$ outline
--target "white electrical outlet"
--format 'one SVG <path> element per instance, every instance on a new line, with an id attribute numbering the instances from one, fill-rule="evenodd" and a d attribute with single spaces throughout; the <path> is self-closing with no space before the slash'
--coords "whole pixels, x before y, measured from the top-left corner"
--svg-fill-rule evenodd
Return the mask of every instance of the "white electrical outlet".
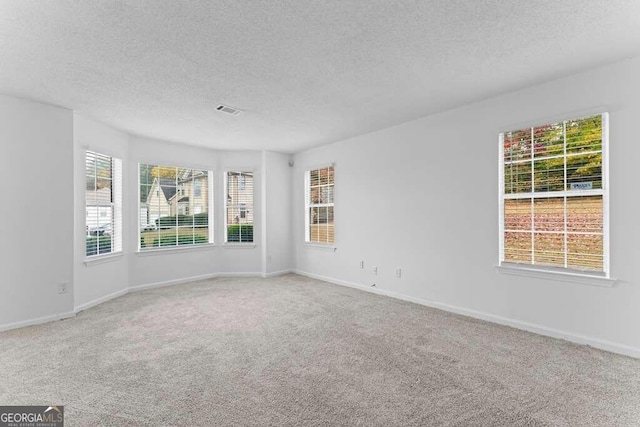
<path id="1" fill-rule="evenodd" d="M 396 268 L 395 275 L 396 278 L 401 278 L 401 268 Z"/>
<path id="2" fill-rule="evenodd" d="M 377 267 L 375 266 L 373 267 L 372 268 L 371 273 L 375 275 L 377 275 L 378 271 Z"/>
<path id="3" fill-rule="evenodd" d="M 69 290 L 69 282 L 62 282 L 58 284 L 58 293 L 60 294 L 67 293 Z"/>
<path id="4" fill-rule="evenodd" d="M 360 261 L 359 265 L 362 270 L 364 267 L 364 261 Z"/>

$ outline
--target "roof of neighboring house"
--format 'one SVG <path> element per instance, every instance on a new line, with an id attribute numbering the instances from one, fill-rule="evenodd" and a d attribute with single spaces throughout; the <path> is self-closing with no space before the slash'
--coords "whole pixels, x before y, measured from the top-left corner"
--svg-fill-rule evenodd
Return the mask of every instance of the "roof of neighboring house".
<path id="1" fill-rule="evenodd" d="M 192 171 L 188 171 L 184 174 L 182 176 L 178 176 L 181 183 L 198 180 L 199 181 L 206 179 L 208 177 L 206 171 L 194 170 Z M 189 173 L 192 172 L 194 173 Z"/>
<path id="2" fill-rule="evenodd" d="M 187 196 L 183 197 L 178 200 L 179 204 L 181 202 L 187 202 L 189 201 L 189 197 Z"/>
<path id="3" fill-rule="evenodd" d="M 169 200 L 176 194 L 177 190 L 176 183 L 175 179 L 163 178 L 158 178 L 158 182 L 164 194 L 166 199 Z"/>

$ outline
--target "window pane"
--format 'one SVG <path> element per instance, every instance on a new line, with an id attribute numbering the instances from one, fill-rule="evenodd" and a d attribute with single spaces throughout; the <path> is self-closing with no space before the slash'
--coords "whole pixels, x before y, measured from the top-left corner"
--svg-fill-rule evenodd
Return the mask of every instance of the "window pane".
<path id="1" fill-rule="evenodd" d="M 140 187 L 140 202 L 143 204 L 148 202 L 148 198 L 150 197 L 150 192 L 152 187 L 151 185 L 147 185 L 141 184 Z"/>
<path id="2" fill-rule="evenodd" d="M 505 165 L 505 193 L 509 194 L 512 193 L 523 193 L 531 191 L 531 165 L 528 161 L 527 163 L 517 163 Z"/>
<path id="3" fill-rule="evenodd" d="M 209 232 L 208 227 L 203 227 L 199 228 L 194 228 L 193 232 L 194 240 L 194 244 L 199 244 L 208 243 L 209 239 Z"/>
<path id="4" fill-rule="evenodd" d="M 335 180 L 335 171 L 333 166 L 332 166 L 328 168 L 328 179 L 327 177 L 328 184 L 334 184 Z"/>
<path id="5" fill-rule="evenodd" d="M 139 164 L 139 184 L 142 185 L 152 185 L 154 179 L 152 175 L 152 165 L 143 164 Z"/>
<path id="6" fill-rule="evenodd" d="M 100 178 L 105 178 L 110 179 L 112 176 L 111 166 L 112 166 L 111 158 L 107 156 L 96 154 L 95 165 L 96 163 L 96 176 Z"/>
<path id="7" fill-rule="evenodd" d="M 333 203 L 334 201 L 333 195 L 334 193 L 334 187 L 332 186 L 327 186 L 325 187 L 321 187 L 320 190 L 320 202 L 318 203 Z"/>
<path id="8" fill-rule="evenodd" d="M 180 229 L 178 234 L 177 243 L 179 245 L 193 245 L 194 243 L 194 234 L 193 229 Z"/>
<path id="9" fill-rule="evenodd" d="M 329 169 L 327 168 L 323 169 L 319 169 L 318 174 L 319 172 L 319 185 L 325 185 L 329 183 Z"/>
<path id="10" fill-rule="evenodd" d="M 525 263 L 529 264 L 532 262 L 531 253 L 532 246 L 531 239 L 531 233 L 523 232 L 504 232 L 504 259 L 506 262 L 521 263 Z"/>
<path id="11" fill-rule="evenodd" d="M 557 197 L 555 198 L 538 198 L 534 199 L 534 229 L 537 231 L 564 231 L 564 197 Z"/>
<path id="12" fill-rule="evenodd" d="M 505 230 L 531 230 L 531 199 L 522 199 L 520 200 L 505 200 L 504 205 L 504 226 Z"/>
<path id="13" fill-rule="evenodd" d="M 177 220 L 177 224 L 179 228 L 193 228 L 194 226 L 194 216 L 192 215 L 187 214 L 185 215 L 178 215 Z"/>
<path id="14" fill-rule="evenodd" d="M 310 172 L 310 184 L 313 188 L 313 186 L 318 186 L 320 183 L 320 171 L 318 170 L 313 170 L 311 171 Z"/>
<path id="15" fill-rule="evenodd" d="M 567 257 L 568 263 L 568 267 L 581 270 L 599 271 L 603 271 L 603 239 L 602 235 L 595 235 L 573 234 L 569 233 L 567 238 L 568 242 L 568 253 Z"/>
<path id="16" fill-rule="evenodd" d="M 564 267 L 564 233 L 535 233 L 534 238 L 534 247 L 535 251 L 534 256 L 536 265 Z"/>
<path id="17" fill-rule="evenodd" d="M 170 166 L 166 166 L 154 165 L 151 170 L 151 174 L 153 178 L 158 178 L 168 180 L 174 180 L 174 186 L 176 181 L 178 168 Z"/>
<path id="18" fill-rule="evenodd" d="M 87 191 L 86 193 L 87 197 L 92 197 L 93 195 L 92 193 L 95 191 L 96 187 L 96 181 L 95 176 L 86 175 L 86 185 L 85 187 Z"/>
<path id="19" fill-rule="evenodd" d="M 504 133 L 504 162 L 531 159 L 531 130 L 528 128 Z"/>
<path id="20" fill-rule="evenodd" d="M 583 152 L 602 151 L 602 115 L 597 115 L 590 117 L 567 121 L 566 126 L 567 154 Z"/>
<path id="21" fill-rule="evenodd" d="M 578 232 L 603 233 L 603 203 L 602 196 L 588 196 L 586 197 L 571 197 L 567 199 L 567 230 L 570 232 Z"/>
<path id="22" fill-rule="evenodd" d="M 564 189 L 564 158 L 555 158 L 536 161 L 534 161 L 535 192 L 561 191 Z"/>
<path id="23" fill-rule="evenodd" d="M 91 153 L 92 152 L 87 152 L 86 155 L 85 170 L 85 174 L 87 178 L 91 177 L 95 178 L 95 154 Z"/>
<path id="24" fill-rule="evenodd" d="M 571 155 L 567 157 L 567 190 L 580 189 L 602 189 L 602 152 L 597 153 Z M 582 185 L 575 185 L 579 183 Z"/>
<path id="25" fill-rule="evenodd" d="M 311 223 L 314 224 L 319 224 L 320 222 L 320 208 L 318 207 L 315 207 L 311 208 Z"/>
<path id="26" fill-rule="evenodd" d="M 183 182 L 188 182 L 192 180 L 193 176 L 193 171 L 192 169 L 184 168 L 177 168 L 177 177 L 178 183 Z"/>
<path id="27" fill-rule="evenodd" d="M 534 158 L 542 157 L 564 155 L 564 128 L 563 123 L 554 123 L 533 128 L 534 136 Z"/>

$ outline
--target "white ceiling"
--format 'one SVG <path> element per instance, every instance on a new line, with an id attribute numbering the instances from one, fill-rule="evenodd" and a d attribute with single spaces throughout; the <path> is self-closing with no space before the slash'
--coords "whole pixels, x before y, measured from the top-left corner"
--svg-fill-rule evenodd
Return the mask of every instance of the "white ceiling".
<path id="1" fill-rule="evenodd" d="M 556 78 L 586 68 L 640 54 L 640 0 L 476 0 L 338 0 L 208 1 L 0 0 L 0 92 L 64 106 L 134 134 L 221 149 L 265 149 L 290 152 L 358 135 L 527 85 Z M 245 111 L 241 116 L 223 115 L 214 109 L 220 102 Z"/>

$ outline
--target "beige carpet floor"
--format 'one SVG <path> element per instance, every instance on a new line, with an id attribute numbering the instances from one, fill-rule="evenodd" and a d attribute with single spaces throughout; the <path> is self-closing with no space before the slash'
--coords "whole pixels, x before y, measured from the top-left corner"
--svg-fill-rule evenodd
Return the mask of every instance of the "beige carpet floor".
<path id="1" fill-rule="evenodd" d="M 80 313 L 77 318 L 0 333 L 0 404 L 65 404 L 66 426 L 128 426 L 351 425 L 374 426 L 640 426 L 640 361 L 590 348 L 294 275 L 266 279 L 216 279 L 129 294 Z"/>

